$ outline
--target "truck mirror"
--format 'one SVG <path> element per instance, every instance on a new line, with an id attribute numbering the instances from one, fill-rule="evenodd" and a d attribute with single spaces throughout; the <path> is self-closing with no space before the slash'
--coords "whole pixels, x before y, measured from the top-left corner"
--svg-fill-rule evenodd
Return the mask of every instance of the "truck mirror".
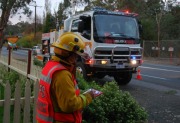
<path id="1" fill-rule="evenodd" d="M 78 26 L 78 32 L 82 33 L 84 29 L 84 22 L 83 21 L 79 21 Z"/>

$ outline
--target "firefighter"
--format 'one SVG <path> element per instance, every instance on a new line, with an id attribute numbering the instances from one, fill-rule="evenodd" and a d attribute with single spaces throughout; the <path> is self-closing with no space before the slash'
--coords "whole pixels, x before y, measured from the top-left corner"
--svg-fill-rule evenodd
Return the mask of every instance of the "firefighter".
<path id="1" fill-rule="evenodd" d="M 47 62 L 45 66 L 42 71 L 42 76 L 39 83 L 39 91 L 37 101 L 37 112 L 36 116 L 37 120 L 38 123 L 61 123 L 66 122 L 71 123 L 81 123 L 82 119 L 82 109 L 91 103 L 92 99 L 96 96 L 93 90 L 88 91 L 87 93 L 82 94 L 81 95 L 76 82 L 75 75 L 76 70 L 75 65 L 78 55 L 84 55 L 83 52 L 84 47 L 85 49 L 85 44 L 79 36 L 75 34 L 70 32 L 65 32 L 67 33 L 62 34 L 57 41 L 52 44 L 54 48 L 54 56 L 52 56 L 51 60 Z"/>

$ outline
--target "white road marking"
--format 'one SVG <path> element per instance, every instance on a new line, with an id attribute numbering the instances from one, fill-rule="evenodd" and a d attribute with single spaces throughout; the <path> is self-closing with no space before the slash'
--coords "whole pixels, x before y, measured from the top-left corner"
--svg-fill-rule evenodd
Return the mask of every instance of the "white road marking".
<path id="1" fill-rule="evenodd" d="M 153 78 L 165 80 L 169 80 L 168 79 L 159 77 L 153 76 L 142 74 L 140 75 Z"/>
<path id="2" fill-rule="evenodd" d="M 139 66 L 142 68 L 153 69 L 165 71 L 171 72 L 175 72 L 180 73 L 180 71 L 173 70 L 163 69 L 157 68 L 147 67 Z"/>

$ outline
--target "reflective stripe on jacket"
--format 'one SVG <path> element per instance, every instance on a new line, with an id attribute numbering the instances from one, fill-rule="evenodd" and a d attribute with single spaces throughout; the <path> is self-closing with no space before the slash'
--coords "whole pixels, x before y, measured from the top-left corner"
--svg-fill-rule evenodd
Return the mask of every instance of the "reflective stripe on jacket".
<path id="1" fill-rule="evenodd" d="M 72 113 L 55 112 L 53 108 L 53 105 L 51 100 L 50 89 L 50 85 L 52 80 L 52 76 L 55 71 L 60 70 L 65 70 L 66 68 L 58 62 L 52 61 L 48 61 L 48 62 L 44 68 L 43 68 L 42 72 L 42 76 L 40 80 L 39 87 L 39 92 L 37 102 L 37 112 L 36 116 L 37 120 L 41 123 L 53 123 L 53 121 L 65 122 L 69 122 L 80 123 L 82 119 L 81 111 L 76 111 Z M 73 76 L 73 80 L 76 91 L 76 95 L 78 95 L 80 94 L 80 90 L 79 90 L 76 82 Z"/>

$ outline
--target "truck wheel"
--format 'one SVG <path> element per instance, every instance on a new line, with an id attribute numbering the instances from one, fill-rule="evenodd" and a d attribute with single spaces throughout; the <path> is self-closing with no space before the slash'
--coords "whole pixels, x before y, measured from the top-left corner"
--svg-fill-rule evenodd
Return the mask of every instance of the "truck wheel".
<path id="1" fill-rule="evenodd" d="M 89 76 L 87 76 L 87 71 L 84 64 L 81 62 L 77 62 L 76 67 L 76 72 L 77 74 L 81 74 L 85 80 L 90 81 L 91 79 L 91 77 Z"/>
<path id="2" fill-rule="evenodd" d="M 118 73 L 115 75 L 114 76 L 115 81 L 119 84 L 117 85 L 126 85 L 131 81 L 132 77 L 132 72 L 125 72 L 123 73 Z"/>
<path id="3" fill-rule="evenodd" d="M 94 76 L 95 77 L 99 79 L 103 79 L 106 75 L 102 73 L 95 73 Z"/>

